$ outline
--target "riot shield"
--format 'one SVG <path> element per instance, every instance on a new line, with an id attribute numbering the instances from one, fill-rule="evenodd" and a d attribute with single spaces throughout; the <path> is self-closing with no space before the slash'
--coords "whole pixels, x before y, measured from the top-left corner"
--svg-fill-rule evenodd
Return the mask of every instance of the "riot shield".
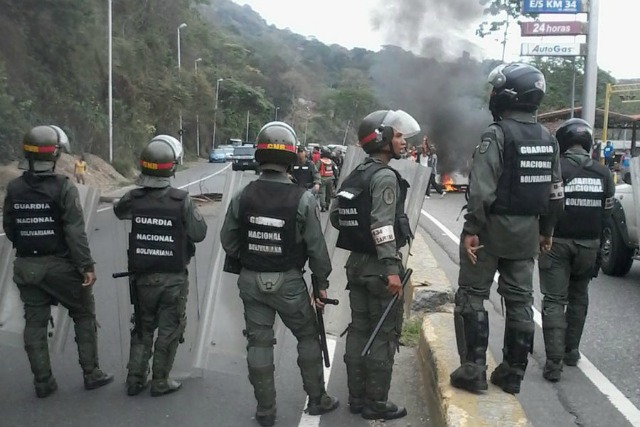
<path id="1" fill-rule="evenodd" d="M 238 292 L 237 282 L 238 276 L 223 271 L 225 253 L 220 244 L 219 236 L 227 209 L 233 196 L 250 182 L 257 178 L 256 174 L 228 171 L 219 216 L 208 232 L 215 233 L 215 242 L 211 256 L 210 263 L 211 269 L 209 286 L 207 287 L 201 309 L 202 317 L 197 333 L 196 345 L 193 364 L 194 368 L 220 372 L 246 374 L 246 349 L 247 341 L 243 334 L 244 324 L 244 308 Z M 282 342 L 286 329 L 278 317 L 275 326 L 275 334 L 277 342 Z M 280 346 L 275 345 L 275 361 L 279 359 L 281 352 Z"/>
<path id="2" fill-rule="evenodd" d="M 15 255 L 12 244 L 3 232 L 0 238 L 0 343 L 17 347 L 23 347 L 24 313 L 18 290 L 13 281 L 13 262 Z M 69 332 L 71 320 L 66 309 L 60 305 L 52 306 L 52 325 L 49 329 L 49 347 L 53 353 L 63 353 Z M 82 185 L 76 185 L 79 191 L 85 222 L 85 231 L 90 240 L 100 194 L 98 189 Z"/>
<path id="3" fill-rule="evenodd" d="M 391 160 L 390 166 L 397 170 L 410 185 L 405 204 L 405 211 L 409 219 L 412 232 L 416 234 L 429 176 L 430 170 L 408 159 Z M 336 298 L 342 301 L 349 301 L 349 297 L 345 287 L 347 283 L 345 265 L 350 252 L 336 247 L 338 232 L 331 224 L 327 214 L 325 220 L 325 238 L 328 250 L 332 260 L 333 271 L 329 279 L 331 284 L 330 293 L 332 298 Z M 329 316 L 325 317 L 325 328 L 328 334 L 337 335 L 344 331 L 351 319 L 347 304 L 338 309 L 331 311 Z M 365 159 L 366 154 L 360 147 L 349 146 L 340 176 L 338 188 L 351 171 Z M 405 265 L 407 261 L 411 245 L 406 245 L 401 251 Z"/>

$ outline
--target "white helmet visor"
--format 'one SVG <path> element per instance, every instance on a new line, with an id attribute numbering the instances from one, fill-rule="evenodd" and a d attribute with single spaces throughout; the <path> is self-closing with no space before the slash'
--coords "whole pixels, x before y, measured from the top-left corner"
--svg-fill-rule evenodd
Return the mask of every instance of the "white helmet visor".
<path id="1" fill-rule="evenodd" d="M 395 131 L 403 134 L 403 137 L 408 138 L 420 133 L 420 126 L 416 120 L 409 114 L 401 110 L 390 110 L 385 117 L 381 126 L 387 126 L 392 127 Z"/>

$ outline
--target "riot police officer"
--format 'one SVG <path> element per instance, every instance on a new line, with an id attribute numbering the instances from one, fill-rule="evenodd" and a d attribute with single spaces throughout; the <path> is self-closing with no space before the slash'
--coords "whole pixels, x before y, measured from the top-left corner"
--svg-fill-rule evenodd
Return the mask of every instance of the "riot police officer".
<path id="1" fill-rule="evenodd" d="M 596 262 L 604 224 L 611 215 L 615 186 L 611 172 L 607 167 L 590 158 L 589 151 L 593 143 L 592 128 L 585 120 L 574 118 L 565 122 L 556 132 L 561 155 L 561 164 L 565 196 L 565 210 L 555 226 L 551 251 L 539 256 L 540 289 L 543 294 L 542 314 L 543 332 L 547 358 L 542 377 L 552 382 L 560 381 L 563 363 L 574 367 L 580 358 L 579 345 L 587 313 L 588 303 L 588 285 L 593 275 L 597 275 L 600 266 Z"/>
<path id="2" fill-rule="evenodd" d="M 180 143 L 171 136 L 161 135 L 153 138 L 142 151 L 140 157 L 140 174 L 135 183 L 141 187 L 127 192 L 114 206 L 114 213 L 121 220 L 131 220 L 128 255 L 129 269 L 132 274 L 132 284 L 137 296 L 140 324 L 135 324 L 132 332 L 126 385 L 128 395 L 133 396 L 138 394 L 148 386 L 149 359 L 153 353 L 152 378 L 150 392 L 153 397 L 178 391 L 182 384 L 169 378 L 178 346 L 186 326 L 186 303 L 188 291 L 188 279 L 187 266 L 195 251 L 195 243 L 203 240 L 206 236 L 207 224 L 186 192 L 172 187 L 170 181 L 175 172 L 178 159 L 173 147 Z M 153 338 L 157 328 L 157 336 L 154 346 Z"/>
<path id="3" fill-rule="evenodd" d="M 491 382 L 507 393 L 518 393 L 528 362 L 528 355 L 532 349 L 534 331 L 532 282 L 535 257 L 540 249 L 549 251 L 554 223 L 562 210 L 563 195 L 558 146 L 554 137 L 541 125 L 535 122 L 535 114 L 545 94 L 545 80 L 543 74 L 532 65 L 513 63 L 497 66 L 489 76 L 489 83 L 493 86 L 489 106 L 495 121 L 483 134 L 474 154 L 469 187 L 468 210 L 461 235 L 459 285 L 455 298 L 455 328 L 461 364 L 450 376 L 452 386 L 475 392 L 488 389 L 486 378 L 486 354 L 489 330 L 488 313 L 484 307 L 484 300 L 488 298 L 496 269 L 500 274 L 497 291 L 504 299 L 506 310 L 503 355 L 503 361 L 491 375 Z"/>
<path id="4" fill-rule="evenodd" d="M 68 136 L 58 126 L 36 126 L 25 135 L 22 146 L 25 158 L 18 167 L 26 170 L 22 176 L 13 180 L 8 184 L 4 207 L 3 225 L 7 236 L 16 250 L 16 259 L 14 263 L 14 280 L 19 290 L 25 313 L 24 343 L 34 377 L 36 395 L 43 399 L 57 390 L 57 383 L 51 371 L 47 337 L 47 323 L 51 316 L 50 304 L 59 303 L 66 307 L 74 323 L 75 337 L 86 390 L 95 389 L 113 381 L 113 375 L 103 372 L 99 367 L 98 359 L 95 305 L 92 288 L 96 280 L 93 260 L 90 252 L 78 190 L 67 177 L 54 173 L 57 160 L 63 151 L 70 152 Z"/>
<path id="5" fill-rule="evenodd" d="M 298 340 L 298 364 L 309 401 L 306 411 L 311 415 L 319 415 L 334 410 L 339 404 L 338 400 L 326 393 L 323 375 L 322 357 L 315 317 L 309 293 L 303 277 L 303 268 L 308 258 L 310 269 L 317 278 L 321 298 L 326 298 L 331 264 L 320 223 L 317 205 L 312 194 L 291 182 L 286 173 L 291 164 L 296 160 L 296 133 L 287 123 L 277 121 L 266 124 L 258 133 L 255 157 L 260 166 L 261 174 L 259 179 L 249 184 L 234 196 L 229 206 L 221 232 L 221 243 L 228 256 L 240 263 L 238 285 L 245 313 L 249 378 L 257 401 L 256 419 L 261 426 L 274 426 L 276 415 L 276 393 L 274 379 L 274 323 L 276 312 Z M 316 299 L 316 307 L 321 310 L 324 304 Z"/>
<path id="6" fill-rule="evenodd" d="M 318 194 L 320 187 L 321 179 L 317 169 L 314 163 L 307 159 L 307 152 L 305 147 L 301 145 L 298 145 L 297 150 L 297 157 L 296 162 L 293 163 L 291 167 L 291 175 L 299 186 L 306 189 L 313 189 L 314 193 Z"/>
<path id="7" fill-rule="evenodd" d="M 390 159 L 399 159 L 406 146 L 405 137 L 410 137 L 421 131 L 418 123 L 408 114 L 400 110 L 381 110 L 368 114 L 358 127 L 358 136 L 360 144 L 369 157 L 352 172 L 344 181 L 331 208 L 330 217 L 332 225 L 339 230 L 337 246 L 351 252 L 346 264 L 352 321 L 349 325 L 344 358 L 347 369 L 350 411 L 355 414 L 360 412 L 365 419 L 396 419 L 407 415 L 406 409 L 388 400 L 394 357 L 401 331 L 403 318 L 403 306 L 399 303 L 394 305 L 391 312 L 384 322 L 368 354 L 362 358 L 361 353 L 378 320 L 394 295 L 403 293 L 400 276 L 404 271 L 399 249 L 406 244 L 412 235 L 404 209 L 404 204 L 409 184 L 389 165 Z"/>

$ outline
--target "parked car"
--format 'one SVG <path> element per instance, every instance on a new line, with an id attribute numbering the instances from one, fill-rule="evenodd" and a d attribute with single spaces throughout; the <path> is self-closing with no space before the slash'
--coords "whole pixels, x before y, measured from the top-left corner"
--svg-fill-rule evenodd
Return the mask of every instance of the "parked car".
<path id="1" fill-rule="evenodd" d="M 245 146 L 234 147 L 234 150 L 232 158 L 232 170 L 257 170 L 258 163 L 255 160 L 255 154 L 256 148 L 250 144 Z"/>
<path id="2" fill-rule="evenodd" d="M 630 178 L 627 182 L 616 186 L 614 204 L 611 217 L 604 227 L 603 232 L 603 242 L 601 250 L 602 260 L 601 268 L 605 274 L 613 276 L 625 276 L 631 268 L 633 262 L 637 257 L 639 241 L 638 236 L 638 229 L 636 213 L 637 206 L 634 200 L 633 189 Z"/>
<path id="3" fill-rule="evenodd" d="M 209 154 L 209 162 L 212 163 L 225 163 L 227 160 L 226 154 L 224 149 L 218 148 L 211 150 Z"/>

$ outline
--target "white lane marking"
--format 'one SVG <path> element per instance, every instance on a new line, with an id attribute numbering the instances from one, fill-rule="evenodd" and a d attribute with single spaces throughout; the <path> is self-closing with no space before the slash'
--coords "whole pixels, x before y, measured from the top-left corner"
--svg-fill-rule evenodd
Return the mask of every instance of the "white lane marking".
<path id="1" fill-rule="evenodd" d="M 199 182 L 204 181 L 212 177 L 217 175 L 222 172 L 231 167 L 231 163 L 223 168 L 216 172 L 207 176 L 191 182 L 187 184 L 177 187 L 178 189 L 182 189 Z M 98 213 L 111 209 L 112 209 L 112 206 L 108 206 L 97 210 L 97 214 Z"/>
<path id="2" fill-rule="evenodd" d="M 318 427 L 320 423 L 321 416 L 313 416 L 303 412 L 298 427 Z M 329 356 L 330 364 L 333 365 L 334 361 L 334 356 L 336 344 L 336 339 L 329 336 L 327 336 L 327 345 Z M 331 368 L 324 367 L 324 375 L 325 385 L 329 384 L 330 373 L 331 375 Z M 308 401 L 308 397 L 305 403 L 305 408 L 306 408 Z"/>
<path id="3" fill-rule="evenodd" d="M 640 426 L 640 412 L 626 396 L 600 371 L 595 367 L 583 353 L 581 353 L 581 359 L 577 366 L 585 375 L 598 389 L 618 410 L 633 426 Z M 435 218 L 422 209 L 421 214 L 431 221 L 459 246 L 460 239 Z M 542 322 L 541 313 L 533 306 L 534 320 L 537 325 L 542 327 Z M 494 282 L 498 281 L 499 274 L 494 275 Z"/>

